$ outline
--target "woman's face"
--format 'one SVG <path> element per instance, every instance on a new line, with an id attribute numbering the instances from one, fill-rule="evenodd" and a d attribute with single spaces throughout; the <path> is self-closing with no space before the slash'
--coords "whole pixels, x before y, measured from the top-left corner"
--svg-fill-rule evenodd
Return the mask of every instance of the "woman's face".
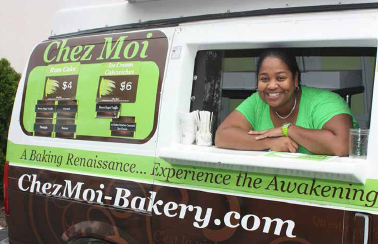
<path id="1" fill-rule="evenodd" d="M 266 57 L 261 64 L 258 76 L 258 92 L 261 98 L 270 106 L 274 108 L 278 108 L 285 105 L 293 99 L 295 94 L 295 89 L 298 85 L 298 75 L 296 74 L 294 79 L 291 72 L 288 67 L 281 59 L 274 57 Z"/>

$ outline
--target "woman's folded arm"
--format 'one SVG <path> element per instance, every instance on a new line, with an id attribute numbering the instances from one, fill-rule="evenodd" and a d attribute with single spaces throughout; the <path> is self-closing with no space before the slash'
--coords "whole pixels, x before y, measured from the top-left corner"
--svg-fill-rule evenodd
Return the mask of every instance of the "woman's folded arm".
<path id="1" fill-rule="evenodd" d="M 239 150 L 248 150 L 261 151 L 271 149 L 275 151 L 279 151 L 296 152 L 298 149 L 298 144 L 291 139 L 283 137 L 279 138 L 267 138 L 263 140 L 256 140 L 255 137 L 247 133 L 253 129 L 249 122 L 245 118 L 239 111 L 236 110 L 231 113 L 219 127 L 216 133 L 215 138 L 215 145 L 220 148 L 234 149 Z"/>
<path id="2" fill-rule="evenodd" d="M 341 156 L 347 156 L 349 153 L 349 129 L 353 127 L 352 118 L 349 114 L 338 114 L 330 119 L 320 130 L 316 129 L 307 129 L 294 125 L 289 127 L 288 132 L 288 136 L 296 142 L 307 149 L 309 151 L 315 154 L 321 154 Z"/>
<path id="3" fill-rule="evenodd" d="M 224 120 L 217 130 L 215 137 L 215 145 L 220 148 L 236 149 L 241 150 L 263 150 L 267 149 L 266 145 L 266 142 L 259 142 L 255 140 L 248 135 L 248 131 L 252 129 L 252 127 L 248 121 L 245 118 L 243 114 L 236 110 L 235 110 Z"/>

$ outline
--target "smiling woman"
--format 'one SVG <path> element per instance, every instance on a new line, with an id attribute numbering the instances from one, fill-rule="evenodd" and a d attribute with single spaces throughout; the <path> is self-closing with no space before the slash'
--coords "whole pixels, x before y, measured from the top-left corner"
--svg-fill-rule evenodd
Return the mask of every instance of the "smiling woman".
<path id="1" fill-rule="evenodd" d="M 216 132 L 215 143 L 217 147 L 244 150 L 263 150 L 270 149 L 274 151 L 280 151 L 346 156 L 348 155 L 348 147 L 349 129 L 357 125 L 346 102 L 338 95 L 329 91 L 300 85 L 301 75 L 295 57 L 286 51 L 272 49 L 261 53 L 257 66 L 258 91 L 248 98 L 241 104 L 225 119 Z"/>

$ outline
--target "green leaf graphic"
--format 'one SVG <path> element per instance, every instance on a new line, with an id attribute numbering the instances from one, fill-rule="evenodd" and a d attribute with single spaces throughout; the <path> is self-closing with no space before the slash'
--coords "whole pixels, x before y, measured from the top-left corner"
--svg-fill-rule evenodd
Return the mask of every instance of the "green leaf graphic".
<path id="1" fill-rule="evenodd" d="M 103 96 L 111 94 L 113 90 L 116 86 L 115 87 L 115 82 L 111 80 L 102 78 L 100 85 L 99 95 L 101 99 L 102 95 Z"/>
<path id="2" fill-rule="evenodd" d="M 49 79 L 49 77 L 46 83 L 45 97 L 46 96 L 52 94 L 56 92 L 57 88 L 59 88 L 59 82 L 57 80 Z"/>

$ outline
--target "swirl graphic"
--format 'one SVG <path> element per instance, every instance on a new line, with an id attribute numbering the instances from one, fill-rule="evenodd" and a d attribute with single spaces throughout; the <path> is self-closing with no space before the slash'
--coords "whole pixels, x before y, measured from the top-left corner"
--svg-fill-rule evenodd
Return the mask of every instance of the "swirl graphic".
<path id="1" fill-rule="evenodd" d="M 292 244 L 298 243 L 299 244 L 312 244 L 312 243 L 304 239 L 296 237 L 297 238 L 281 237 L 279 238 L 278 238 L 268 244 L 279 244 L 283 243 Z"/>

